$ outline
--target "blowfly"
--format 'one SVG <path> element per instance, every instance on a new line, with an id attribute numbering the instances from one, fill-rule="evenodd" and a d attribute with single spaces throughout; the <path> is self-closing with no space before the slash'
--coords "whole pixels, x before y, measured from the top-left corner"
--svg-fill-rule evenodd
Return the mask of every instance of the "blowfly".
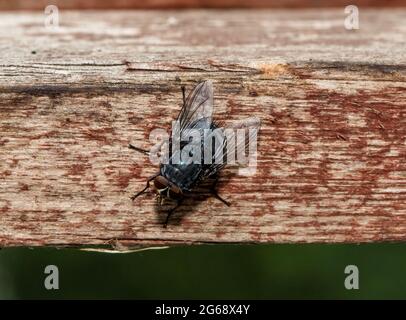
<path id="1" fill-rule="evenodd" d="M 186 99 L 185 87 L 182 87 L 183 105 L 176 120 L 178 139 L 173 139 L 174 125 L 172 129 L 172 133 L 167 144 L 164 159 L 160 164 L 159 172 L 154 175 L 147 180 L 145 188 L 130 198 L 134 200 L 149 189 L 152 181 L 152 187 L 160 204 L 166 199 L 176 200 L 176 206 L 168 211 L 164 225 L 166 229 L 171 214 L 181 205 L 186 195 L 191 193 L 202 181 L 209 180 L 213 181 L 209 190 L 211 194 L 226 205 L 230 206 L 229 202 L 224 199 L 217 193 L 216 188 L 219 173 L 227 163 L 226 156 L 231 149 L 243 150 L 247 147 L 249 139 L 245 138 L 236 143 L 223 138 L 220 142 L 216 144 L 216 135 L 208 135 L 220 128 L 220 124 L 212 120 L 213 102 L 213 86 L 211 81 L 204 81 L 197 84 Z M 255 129 L 249 133 L 251 139 L 254 132 L 256 139 L 256 131 L 259 127 L 259 119 L 250 117 L 247 121 L 241 123 L 233 128 Z M 129 144 L 129 148 L 149 154 L 149 152 Z"/>

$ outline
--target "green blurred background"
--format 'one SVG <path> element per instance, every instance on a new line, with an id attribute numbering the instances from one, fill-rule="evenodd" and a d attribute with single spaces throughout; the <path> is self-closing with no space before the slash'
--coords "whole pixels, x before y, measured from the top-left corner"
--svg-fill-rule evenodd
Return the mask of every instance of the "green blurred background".
<path id="1" fill-rule="evenodd" d="M 19 299 L 32 298 L 121 299 L 278 299 L 282 298 L 309 299 L 319 298 L 324 299 L 406 298 L 406 244 L 342 245 L 285 245 L 213 245 L 177 247 L 159 250 L 151 250 L 126 254 L 114 254 L 87 252 L 71 249 L 41 249 L 13 248 L 0 250 L 0 298 L 6 299 L 15 298 Z M 346 290 L 344 286 L 344 267 L 351 264 L 359 267 L 360 290 Z M 59 290 L 46 290 L 44 286 L 44 268 L 51 264 L 59 267 Z"/>

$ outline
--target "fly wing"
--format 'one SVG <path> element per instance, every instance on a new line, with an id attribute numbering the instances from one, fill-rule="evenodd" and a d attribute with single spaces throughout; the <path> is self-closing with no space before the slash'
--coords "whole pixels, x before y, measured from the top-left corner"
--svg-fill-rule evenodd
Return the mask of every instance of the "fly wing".
<path id="1" fill-rule="evenodd" d="M 174 136 L 176 137 L 180 136 L 181 140 L 185 140 L 189 137 L 190 129 L 195 129 L 202 130 L 210 128 L 213 110 L 213 83 L 210 81 L 203 81 L 196 85 L 196 86 L 188 96 L 176 120 L 176 125 L 171 128 L 175 129 Z M 169 140 L 161 139 L 161 143 L 157 144 L 151 152 L 155 163 L 157 162 L 155 158 L 159 157 L 160 163 L 166 163 L 171 158 L 172 140 L 172 134 Z"/>
<path id="2" fill-rule="evenodd" d="M 196 86 L 188 96 L 180 112 L 175 125 L 173 127 L 173 138 L 175 139 L 180 138 L 180 141 L 172 140 L 170 141 L 171 147 L 175 143 L 179 142 L 180 148 L 181 149 L 188 144 L 192 135 L 197 132 L 200 132 L 200 136 L 202 137 L 205 129 L 210 129 L 212 121 L 213 105 L 213 85 L 211 81 L 203 81 L 196 85 Z"/>
<path id="3" fill-rule="evenodd" d="M 188 96 L 183 107 L 182 108 L 177 119 L 179 123 L 181 133 L 185 129 L 194 127 L 196 123 L 200 123 L 201 125 L 203 118 L 207 124 L 207 128 L 209 128 L 212 120 L 213 106 L 213 86 L 211 81 L 203 81 L 198 84 Z"/>
<path id="4" fill-rule="evenodd" d="M 197 84 L 190 94 L 188 96 L 175 122 L 175 125 L 172 125 L 172 133 L 168 140 L 163 141 L 161 145 L 158 146 L 156 152 L 160 152 L 161 163 L 166 163 L 171 159 L 174 152 L 172 146 L 180 144 L 180 149 L 185 145 L 189 138 L 191 129 L 196 129 L 203 133 L 205 129 L 209 129 L 212 121 L 213 103 L 213 85 L 211 81 L 204 81 Z"/>
<path id="5" fill-rule="evenodd" d="M 215 147 L 212 158 L 212 163 L 204 166 L 204 171 L 201 176 L 201 181 L 216 174 L 228 164 L 232 165 L 236 164 L 240 166 L 239 170 L 239 174 L 248 176 L 254 174 L 256 170 L 257 146 L 257 136 L 260 125 L 260 120 L 255 117 L 251 117 L 234 123 L 223 131 L 223 143 Z M 221 159 L 222 161 L 216 161 L 216 159 Z"/>

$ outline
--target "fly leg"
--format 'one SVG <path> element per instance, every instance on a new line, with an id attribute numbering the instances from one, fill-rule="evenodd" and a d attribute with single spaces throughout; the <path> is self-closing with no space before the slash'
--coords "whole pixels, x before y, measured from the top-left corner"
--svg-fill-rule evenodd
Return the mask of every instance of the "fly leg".
<path id="1" fill-rule="evenodd" d="M 129 146 L 129 148 L 139 152 L 143 153 L 147 155 L 149 155 L 149 151 L 145 150 L 146 149 L 139 148 L 131 144 L 129 144 L 128 148 Z"/>
<path id="2" fill-rule="evenodd" d="M 137 147 L 131 144 L 129 144 L 129 148 L 138 152 L 140 152 L 148 156 L 155 155 L 159 156 L 160 155 L 164 155 L 162 154 L 167 153 L 168 150 L 166 146 L 169 144 L 167 140 L 162 140 L 160 143 L 152 147 L 150 151 Z"/>
<path id="3" fill-rule="evenodd" d="M 212 195 L 216 198 L 222 202 L 227 206 L 230 206 L 231 204 L 231 203 L 222 198 L 218 193 L 216 189 L 217 184 L 219 179 L 219 177 L 217 175 L 213 178 L 215 178 L 215 180 L 210 190 Z"/>
<path id="4" fill-rule="evenodd" d="M 182 92 L 183 102 L 183 106 L 185 106 L 186 102 L 186 96 L 185 89 L 186 91 L 185 86 L 182 86 L 181 88 Z"/>
<path id="5" fill-rule="evenodd" d="M 159 173 L 156 174 L 148 179 L 146 184 L 145 188 L 136 194 L 131 197 L 132 202 L 133 201 L 139 196 L 144 193 L 145 193 L 145 192 L 150 186 L 150 182 L 154 179 L 159 175 L 161 174 Z"/>
<path id="6" fill-rule="evenodd" d="M 181 205 L 183 201 L 183 199 L 179 199 L 181 200 L 178 200 L 176 206 L 170 210 L 168 211 L 166 219 L 163 226 L 165 228 L 167 228 L 167 225 L 169 221 L 170 216 L 171 216 L 176 209 L 180 206 L 181 206 Z"/>

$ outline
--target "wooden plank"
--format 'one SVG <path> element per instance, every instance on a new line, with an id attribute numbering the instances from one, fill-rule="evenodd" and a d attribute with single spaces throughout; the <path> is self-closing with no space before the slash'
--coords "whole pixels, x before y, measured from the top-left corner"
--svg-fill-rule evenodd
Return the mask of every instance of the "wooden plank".
<path id="1" fill-rule="evenodd" d="M 42 14 L 0 14 L 0 166 L 0 245 L 5 246 L 94 246 L 109 245 L 121 249 L 137 246 L 197 243 L 344 242 L 400 241 L 406 240 L 406 184 L 405 145 L 406 57 L 404 53 L 406 10 L 367 10 L 362 13 L 361 28 L 355 31 L 344 30 L 342 10 L 303 11 L 248 11 L 126 12 L 64 13 L 61 29 L 56 32 L 44 29 Z M 202 78 L 214 81 L 216 118 L 228 122 L 255 115 L 261 118 L 258 173 L 246 179 L 229 169 L 224 172 L 219 187 L 220 194 L 233 203 L 229 209 L 215 199 L 201 195 L 187 201 L 174 216 L 168 229 L 161 228 L 165 213 L 157 207 L 152 193 L 132 202 L 128 198 L 144 186 L 146 179 L 157 170 L 144 155 L 135 153 L 127 148 L 129 142 L 145 148 L 150 148 L 149 133 L 155 128 L 170 128 L 170 122 L 178 113 L 181 101 L 180 85 L 186 85 L 188 90 Z"/>
<path id="2" fill-rule="evenodd" d="M 253 0 L 249 1 L 241 0 L 142 0 L 102 0 L 55 0 L 51 2 L 48 0 L 0 0 L 0 10 L 42 10 L 47 6 L 51 4 L 56 5 L 61 9 L 171 9 L 194 8 L 295 8 L 318 7 L 344 7 L 350 4 L 365 7 L 404 7 L 406 4 L 404 0 L 354 0 L 350 3 L 345 0 L 334 0 L 328 1 L 310 0 Z"/>

